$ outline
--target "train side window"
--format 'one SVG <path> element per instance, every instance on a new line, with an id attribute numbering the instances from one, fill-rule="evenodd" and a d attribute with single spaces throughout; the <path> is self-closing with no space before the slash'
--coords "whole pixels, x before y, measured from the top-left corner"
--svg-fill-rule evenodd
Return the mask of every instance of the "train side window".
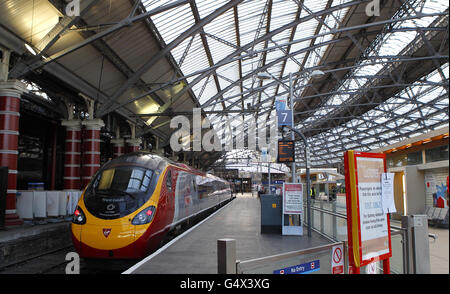
<path id="1" fill-rule="evenodd" d="M 169 192 L 173 191 L 172 190 L 172 181 L 171 170 L 168 170 L 166 178 L 166 185 Z"/>

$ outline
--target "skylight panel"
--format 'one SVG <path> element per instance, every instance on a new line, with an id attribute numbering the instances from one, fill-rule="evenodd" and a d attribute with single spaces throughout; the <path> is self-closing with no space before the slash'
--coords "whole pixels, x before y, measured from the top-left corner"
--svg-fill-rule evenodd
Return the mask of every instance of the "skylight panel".
<path id="1" fill-rule="evenodd" d="M 152 19 L 160 34 L 163 38 L 166 44 L 168 44 L 185 31 L 195 24 L 195 20 L 192 14 L 191 7 L 188 4 L 176 7 L 168 11 L 152 16 Z"/>
<path id="2" fill-rule="evenodd" d="M 155 9 L 161 6 L 169 4 L 172 0 L 143 0 L 141 1 L 145 8 L 149 11 L 153 9 Z"/>
<path id="3" fill-rule="evenodd" d="M 233 82 L 239 80 L 239 74 L 238 63 L 236 60 L 235 62 L 225 65 L 216 70 L 216 71 L 219 76 L 219 80 L 221 84 L 221 87 L 224 88 L 230 84 L 232 80 Z"/>
<path id="4" fill-rule="evenodd" d="M 265 1 L 250 1 L 242 3 L 238 7 L 239 28 L 241 44 L 247 44 L 253 41 L 255 38 L 264 35 L 267 17 L 263 18 L 263 23 L 260 30 L 260 36 L 256 36 L 260 22 L 262 14 L 264 10 L 265 5 Z"/>
<path id="5" fill-rule="evenodd" d="M 237 44 L 235 31 L 234 20 L 234 15 L 233 10 L 230 10 L 225 13 L 221 15 L 211 22 L 204 27 L 204 31 L 213 36 L 207 36 L 207 38 L 213 60 L 216 63 L 235 51 L 237 49 L 231 46 Z M 230 45 L 226 44 L 230 42 Z"/>
<path id="6" fill-rule="evenodd" d="M 179 66 L 181 61 L 183 55 L 184 55 L 187 48 L 190 45 L 188 52 L 192 56 L 193 54 L 197 54 L 199 52 L 203 51 L 203 48 L 200 36 L 196 35 L 192 41 L 192 38 L 187 38 L 171 51 L 171 54 L 177 62 Z"/>
<path id="7" fill-rule="evenodd" d="M 207 36 L 207 40 L 213 61 L 215 64 L 234 52 L 236 51 L 236 49 L 232 47 L 226 45 L 221 42 L 220 42 L 215 39 L 208 37 Z"/>
<path id="8" fill-rule="evenodd" d="M 321 11 L 326 7 L 327 1 L 308 0 L 304 0 L 303 3 L 304 6 L 314 13 Z M 299 17 L 304 17 L 310 15 L 305 9 L 302 9 L 301 16 Z"/>
<path id="9" fill-rule="evenodd" d="M 217 91 L 214 79 L 210 78 L 203 91 L 203 93 L 199 101 L 201 105 L 203 104 L 216 94 L 217 94 Z M 200 89 L 199 90 L 198 88 L 194 90 L 196 97 L 199 97 Z"/>
<path id="10" fill-rule="evenodd" d="M 266 64 L 270 63 L 270 62 L 280 58 L 286 55 L 280 50 L 275 50 L 277 51 L 272 51 L 268 53 L 267 52 L 266 59 Z"/>
<path id="11" fill-rule="evenodd" d="M 195 2 L 197 6 L 197 9 L 201 18 L 203 18 L 214 12 L 215 10 L 224 5 L 229 1 L 225 0 L 213 0 L 215 1 L 207 0 L 196 0 Z"/>

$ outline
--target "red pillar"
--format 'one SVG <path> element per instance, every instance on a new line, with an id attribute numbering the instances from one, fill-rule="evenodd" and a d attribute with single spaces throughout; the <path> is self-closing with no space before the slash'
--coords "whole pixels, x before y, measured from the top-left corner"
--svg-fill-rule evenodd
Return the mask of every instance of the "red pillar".
<path id="1" fill-rule="evenodd" d="M 136 152 L 140 150 L 141 139 L 137 138 L 139 139 L 126 139 L 127 147 L 126 153 Z"/>
<path id="2" fill-rule="evenodd" d="M 112 139 L 111 142 L 113 145 L 113 158 L 116 158 L 124 154 L 125 152 L 124 143 L 124 139 L 122 138 L 118 138 L 116 139 Z"/>
<path id="3" fill-rule="evenodd" d="M 20 100 L 21 94 L 25 91 L 25 85 L 18 81 L 9 81 L 5 82 L 0 82 L 0 166 L 8 166 L 8 180 L 6 204 L 5 217 L 5 225 L 8 226 L 23 224 L 23 220 L 18 217 L 16 210 L 17 176 L 18 145 L 20 108 Z"/>
<path id="4" fill-rule="evenodd" d="M 91 120 L 86 120 L 81 123 L 85 126 L 85 129 L 83 139 L 83 149 L 82 172 L 82 189 L 84 189 L 91 179 L 95 174 L 100 167 L 100 129 L 104 126 L 104 122 L 100 119 L 93 119 Z"/>
<path id="5" fill-rule="evenodd" d="M 64 170 L 64 189 L 69 190 L 80 190 L 81 186 L 81 171 L 80 173 L 81 165 L 81 120 L 66 120 L 62 122 L 62 125 L 66 127 L 65 155 Z"/>

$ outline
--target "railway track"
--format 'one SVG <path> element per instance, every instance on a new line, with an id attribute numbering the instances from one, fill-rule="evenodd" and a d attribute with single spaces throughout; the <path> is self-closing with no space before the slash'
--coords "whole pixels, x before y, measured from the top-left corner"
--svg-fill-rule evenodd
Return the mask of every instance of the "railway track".
<path id="1" fill-rule="evenodd" d="M 0 269 L 0 274 L 66 274 L 66 268 L 70 261 L 66 261 L 66 255 L 71 252 L 75 252 L 75 248 L 73 246 L 69 246 L 27 259 L 17 263 L 9 265 Z M 101 267 L 89 265 L 84 259 L 80 259 L 80 274 L 119 274 L 127 268 L 119 269 L 111 269 L 104 265 Z"/>
<path id="2" fill-rule="evenodd" d="M 65 257 L 68 252 L 74 251 L 73 246 L 67 246 L 53 251 L 44 253 L 40 255 L 28 258 L 17 263 L 11 264 L 0 269 L 0 274 L 35 274 L 58 273 L 62 267 L 61 273 L 65 273 L 64 269 L 67 263 Z"/>

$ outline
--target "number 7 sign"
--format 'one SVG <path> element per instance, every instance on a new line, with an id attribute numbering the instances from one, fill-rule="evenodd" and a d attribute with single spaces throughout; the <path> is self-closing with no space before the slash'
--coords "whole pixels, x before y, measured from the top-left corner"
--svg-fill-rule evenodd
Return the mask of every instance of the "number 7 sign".
<path id="1" fill-rule="evenodd" d="M 292 114 L 291 110 L 278 110 L 277 113 L 278 123 L 278 127 L 285 125 L 291 126 L 292 124 Z"/>

